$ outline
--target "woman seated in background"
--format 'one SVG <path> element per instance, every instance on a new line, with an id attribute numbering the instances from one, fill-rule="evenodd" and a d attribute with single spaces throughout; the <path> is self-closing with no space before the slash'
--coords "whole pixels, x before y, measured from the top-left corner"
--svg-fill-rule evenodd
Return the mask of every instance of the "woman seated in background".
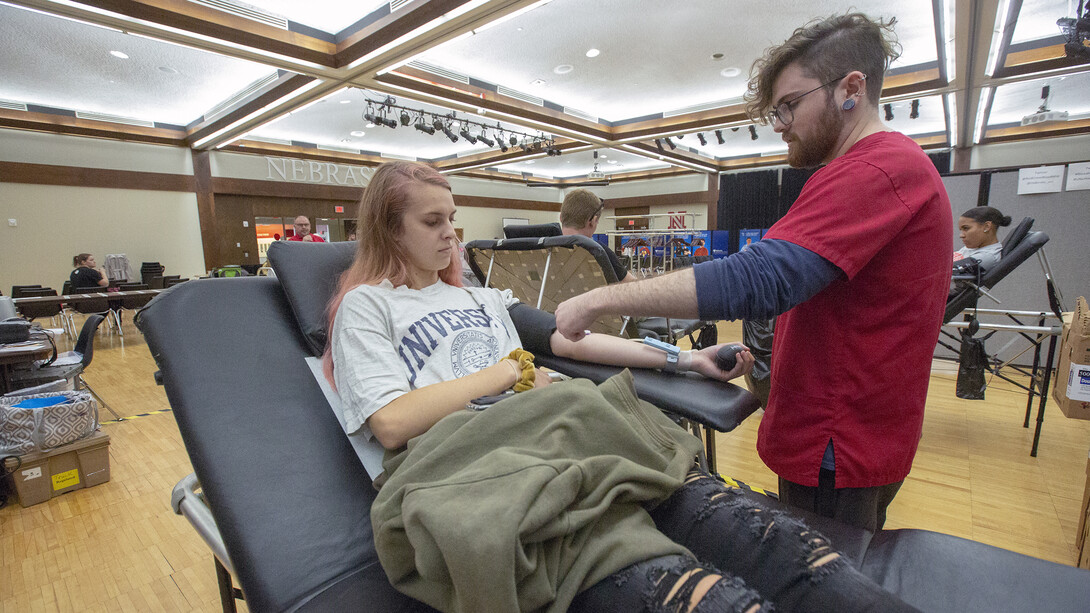
<path id="1" fill-rule="evenodd" d="M 347 432 L 376 440 L 387 450 L 370 517 L 379 559 L 393 586 L 442 611 L 576 610 L 735 611 L 754 613 L 773 601 L 778 610 L 895 611 L 910 608 L 865 577 L 805 525 L 729 488 L 693 464 L 702 449 L 699 439 L 635 396 L 630 375 L 623 373 L 598 386 L 580 379 L 555 383 L 533 365 L 531 351 L 611 365 L 695 372 L 724 382 L 750 371 L 754 358 L 744 350 L 730 371 L 719 370 L 714 359 L 720 346 L 682 353 L 674 364 L 655 348 L 599 333 L 574 343 L 557 334 L 552 316 L 517 302 L 508 291 L 462 287 L 453 198 L 447 180 L 432 168 L 416 162 L 391 162 L 378 167 L 360 203 L 356 256 L 330 306 L 330 336 L 325 358 L 326 375 L 340 393 Z M 466 410 L 510 389 L 518 392 L 481 410 Z"/>
<path id="2" fill-rule="evenodd" d="M 74 290 L 86 288 L 105 287 L 109 286 L 109 281 L 103 268 L 96 268 L 96 262 L 94 256 L 88 253 L 81 253 L 73 257 L 73 265 L 75 268 L 70 275 L 71 288 Z"/>
<path id="3" fill-rule="evenodd" d="M 953 258 L 955 262 L 967 258 L 972 258 L 978 261 L 981 271 L 985 271 L 996 264 L 1001 257 L 1002 246 L 997 236 L 998 227 L 1005 227 L 1011 225 L 1011 217 L 1003 215 L 998 209 L 987 206 L 971 208 L 962 214 L 958 221 L 958 226 L 964 247 L 955 252 Z"/>

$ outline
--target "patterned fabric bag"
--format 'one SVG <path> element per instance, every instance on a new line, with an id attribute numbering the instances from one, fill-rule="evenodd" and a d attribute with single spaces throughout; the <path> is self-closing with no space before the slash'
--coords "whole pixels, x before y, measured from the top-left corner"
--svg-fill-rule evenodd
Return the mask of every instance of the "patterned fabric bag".
<path id="1" fill-rule="evenodd" d="M 77 440 L 93 433 L 98 428 L 98 406 L 89 391 L 79 390 L 26 395 L 0 398 L 0 451 L 20 454 L 51 449 Z"/>
<path id="2" fill-rule="evenodd" d="M 0 398 L 0 454 L 4 455 L 9 454 L 20 455 L 34 451 L 34 414 L 33 410 L 13 408 L 4 403 L 9 398 Z"/>

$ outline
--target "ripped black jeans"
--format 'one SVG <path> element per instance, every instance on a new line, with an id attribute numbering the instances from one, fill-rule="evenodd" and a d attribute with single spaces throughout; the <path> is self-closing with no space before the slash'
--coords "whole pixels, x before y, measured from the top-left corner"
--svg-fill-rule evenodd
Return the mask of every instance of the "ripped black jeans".
<path id="1" fill-rule="evenodd" d="M 694 469 L 687 477 L 685 485 L 650 513 L 661 532 L 690 549 L 698 560 L 680 556 L 668 556 L 637 563 L 618 572 L 580 594 L 572 605 L 572 611 L 641 611 L 665 612 L 730 611 L 735 612 L 776 611 L 916 611 L 860 573 L 850 562 L 831 548 L 827 540 L 798 520 L 747 497 L 704 472 Z"/>

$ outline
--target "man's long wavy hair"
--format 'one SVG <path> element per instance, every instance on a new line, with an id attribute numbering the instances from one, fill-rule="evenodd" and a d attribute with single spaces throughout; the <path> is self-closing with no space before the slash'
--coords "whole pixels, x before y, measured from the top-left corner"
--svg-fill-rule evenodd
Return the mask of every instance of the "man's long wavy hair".
<path id="1" fill-rule="evenodd" d="M 848 13 L 813 21 L 799 28 L 781 45 L 767 49 L 764 56 L 755 61 L 744 97 L 746 114 L 752 119 L 767 124 L 766 114 L 773 108 L 773 85 L 780 73 L 791 63 L 798 62 L 805 75 L 825 84 L 857 69 L 867 75 L 867 100 L 876 107 L 880 98 L 884 74 L 892 62 L 900 56 L 900 48 L 893 30 L 896 18 L 876 21 L 861 13 Z"/>
<path id="2" fill-rule="evenodd" d="M 434 168 L 418 162 L 396 161 L 383 164 L 377 168 L 360 201 L 357 222 L 358 245 L 353 263 L 340 277 L 338 288 L 328 307 L 328 328 L 329 336 L 323 360 L 325 375 L 334 387 L 331 351 L 333 325 L 338 310 L 346 294 L 360 285 L 375 285 L 387 279 L 396 287 L 410 282 L 407 253 L 398 240 L 414 188 L 420 185 L 435 185 L 450 191 L 450 183 Z M 451 249 L 451 263 L 439 273 L 440 279 L 450 285 L 462 286 L 462 272 L 460 249 Z"/>

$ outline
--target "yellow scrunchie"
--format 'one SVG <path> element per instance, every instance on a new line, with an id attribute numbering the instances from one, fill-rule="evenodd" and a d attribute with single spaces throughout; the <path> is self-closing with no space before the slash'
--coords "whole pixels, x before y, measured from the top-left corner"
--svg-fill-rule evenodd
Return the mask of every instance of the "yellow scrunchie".
<path id="1" fill-rule="evenodd" d="M 506 359 L 517 360 L 520 374 L 518 381 L 514 384 L 513 389 L 516 393 L 533 389 L 535 385 L 536 370 L 533 362 L 534 358 L 533 354 L 523 349 L 516 349 L 509 354 Z"/>

